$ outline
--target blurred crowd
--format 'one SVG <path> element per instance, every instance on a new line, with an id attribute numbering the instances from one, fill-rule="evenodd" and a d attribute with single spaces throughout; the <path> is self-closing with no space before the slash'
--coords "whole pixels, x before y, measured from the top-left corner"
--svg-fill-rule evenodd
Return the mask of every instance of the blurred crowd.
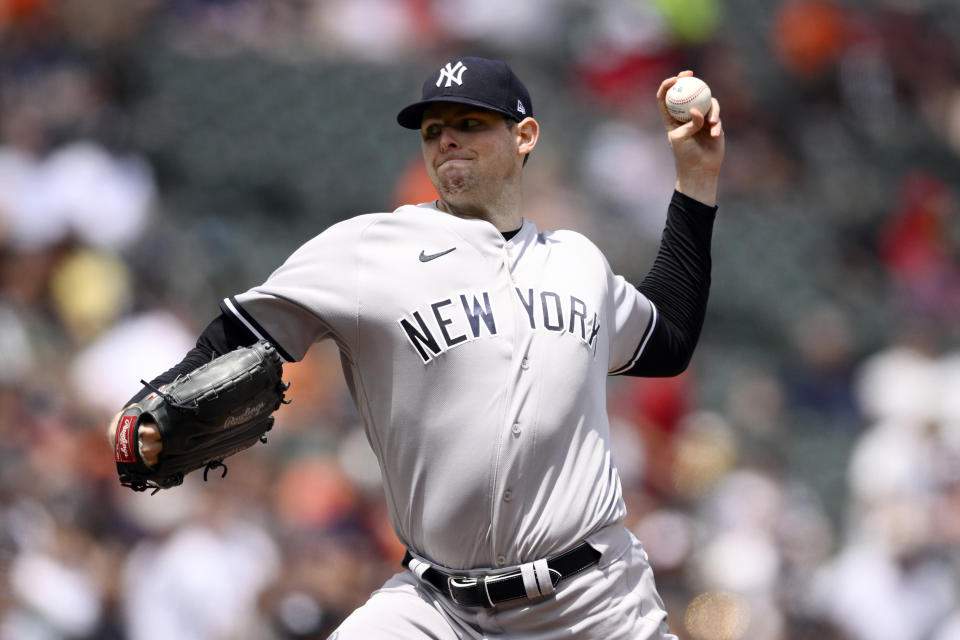
<path id="1" fill-rule="evenodd" d="M 274 640 L 322 638 L 398 568 L 403 551 L 387 520 L 378 471 L 330 344 L 318 344 L 302 362 L 285 366 L 294 403 L 282 410 L 269 442 L 229 459 L 226 478 L 190 476 L 183 487 L 149 496 L 120 488 L 104 433 L 107 421 L 141 385 L 182 358 L 223 298 L 257 283 L 298 244 L 342 217 L 435 198 L 419 164 L 418 144 L 392 122 L 397 109 L 414 98 L 425 73 L 453 55 L 476 54 L 505 58 L 530 85 L 545 137 L 527 169 L 527 215 L 542 228 L 570 227 L 590 234 L 620 272 L 638 282 L 653 257 L 674 178 L 653 95 L 660 80 L 687 67 L 708 81 L 722 105 L 728 147 L 714 249 L 714 284 L 706 328 L 690 371 L 672 379 L 609 379 L 613 441 L 632 527 L 649 552 L 674 631 L 682 640 L 952 640 L 960 637 L 960 248 L 960 9 L 952 0 L 102 0 L 0 0 L 0 640 Z"/>

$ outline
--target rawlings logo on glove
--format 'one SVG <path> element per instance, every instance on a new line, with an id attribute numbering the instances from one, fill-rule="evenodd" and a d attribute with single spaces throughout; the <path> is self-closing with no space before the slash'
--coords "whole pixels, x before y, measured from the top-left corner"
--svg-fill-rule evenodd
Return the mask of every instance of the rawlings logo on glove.
<path id="1" fill-rule="evenodd" d="M 182 484 L 185 474 L 204 467 L 204 480 L 209 469 L 221 467 L 226 476 L 225 458 L 260 442 L 266 442 L 266 432 L 272 428 L 274 421 L 272 413 L 285 403 L 284 393 L 290 386 L 282 382 L 282 359 L 270 343 L 262 341 L 254 345 L 234 350 L 200 367 L 124 410 L 118 422 L 114 444 L 116 461 L 121 484 L 137 491 L 153 488 L 154 492 Z M 156 466 L 146 466 L 139 452 L 139 426 L 145 422 L 154 422 L 161 436 L 163 448 Z"/>
<path id="2" fill-rule="evenodd" d="M 130 463 L 138 461 L 134 452 L 136 447 L 133 437 L 136 432 L 134 429 L 137 423 L 136 417 L 132 415 L 123 415 L 120 419 L 116 433 L 115 454 L 115 458 L 116 462 Z"/>
<path id="3" fill-rule="evenodd" d="M 259 414 L 264 409 L 265 403 L 261 402 L 255 406 L 246 408 L 243 413 L 237 416 L 229 416 L 225 421 L 223 427 L 227 428 L 235 426 L 244 422 Z"/>

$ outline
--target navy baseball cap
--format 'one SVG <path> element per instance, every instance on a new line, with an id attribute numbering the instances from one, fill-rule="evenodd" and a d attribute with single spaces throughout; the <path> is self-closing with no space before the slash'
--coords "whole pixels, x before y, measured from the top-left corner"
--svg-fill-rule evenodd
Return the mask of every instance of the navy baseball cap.
<path id="1" fill-rule="evenodd" d="M 524 118 L 533 115 L 532 104 L 528 90 L 505 62 L 476 57 L 463 57 L 449 62 L 429 76 L 423 84 L 421 100 L 402 109 L 397 116 L 397 123 L 406 128 L 419 130 L 424 112 L 430 104 L 438 102 L 452 102 L 472 105 L 500 113 L 518 122 Z"/>

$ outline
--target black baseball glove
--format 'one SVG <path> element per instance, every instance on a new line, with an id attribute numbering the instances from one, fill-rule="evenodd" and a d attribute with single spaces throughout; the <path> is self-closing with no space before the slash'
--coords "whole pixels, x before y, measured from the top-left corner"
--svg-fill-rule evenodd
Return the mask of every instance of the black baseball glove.
<path id="1" fill-rule="evenodd" d="M 215 359 L 160 389 L 152 388 L 153 393 L 124 410 L 120 417 L 115 436 L 115 458 L 121 483 L 138 492 L 153 488 L 154 492 L 182 484 L 185 474 L 204 467 L 204 480 L 210 469 L 221 467 L 226 476 L 225 458 L 266 439 L 265 433 L 273 427 L 273 413 L 285 402 L 284 393 L 290 385 L 282 382 L 282 361 L 275 348 L 268 342 L 262 341 L 254 345 L 237 349 Z M 161 435 L 162 449 L 156 466 L 148 467 L 141 457 L 138 445 L 139 428 L 144 421 L 154 421 Z"/>

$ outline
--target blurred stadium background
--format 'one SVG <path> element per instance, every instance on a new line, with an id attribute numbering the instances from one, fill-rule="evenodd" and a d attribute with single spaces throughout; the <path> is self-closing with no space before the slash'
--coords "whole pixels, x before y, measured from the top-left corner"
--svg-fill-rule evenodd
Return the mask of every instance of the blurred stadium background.
<path id="1" fill-rule="evenodd" d="M 197 482 L 152 497 L 120 489 L 103 433 L 104 424 L 139 385 L 178 360 L 217 310 L 217 301 L 261 281 L 294 248 L 338 219 L 434 198 L 419 165 L 418 138 L 394 123 L 396 110 L 416 98 L 424 75 L 451 56 L 471 54 L 505 58 L 529 84 L 544 136 L 527 169 L 527 214 L 542 228 L 570 227 L 590 234 L 622 274 L 638 281 L 652 260 L 674 176 L 653 96 L 660 79 L 688 67 L 707 80 L 722 103 L 728 144 L 714 254 L 714 285 L 706 327 L 691 369 L 678 379 L 609 381 L 617 457 L 633 527 L 649 551 L 674 632 L 685 640 L 957 640 L 960 634 L 960 93 L 960 4 L 948 0 L 0 0 L 0 640 L 221 640 L 321 638 L 397 569 L 402 552 L 386 519 L 377 472 L 329 345 L 318 345 L 304 362 L 287 367 L 295 402 L 283 411 L 270 444 L 237 456 L 225 481 Z"/>

